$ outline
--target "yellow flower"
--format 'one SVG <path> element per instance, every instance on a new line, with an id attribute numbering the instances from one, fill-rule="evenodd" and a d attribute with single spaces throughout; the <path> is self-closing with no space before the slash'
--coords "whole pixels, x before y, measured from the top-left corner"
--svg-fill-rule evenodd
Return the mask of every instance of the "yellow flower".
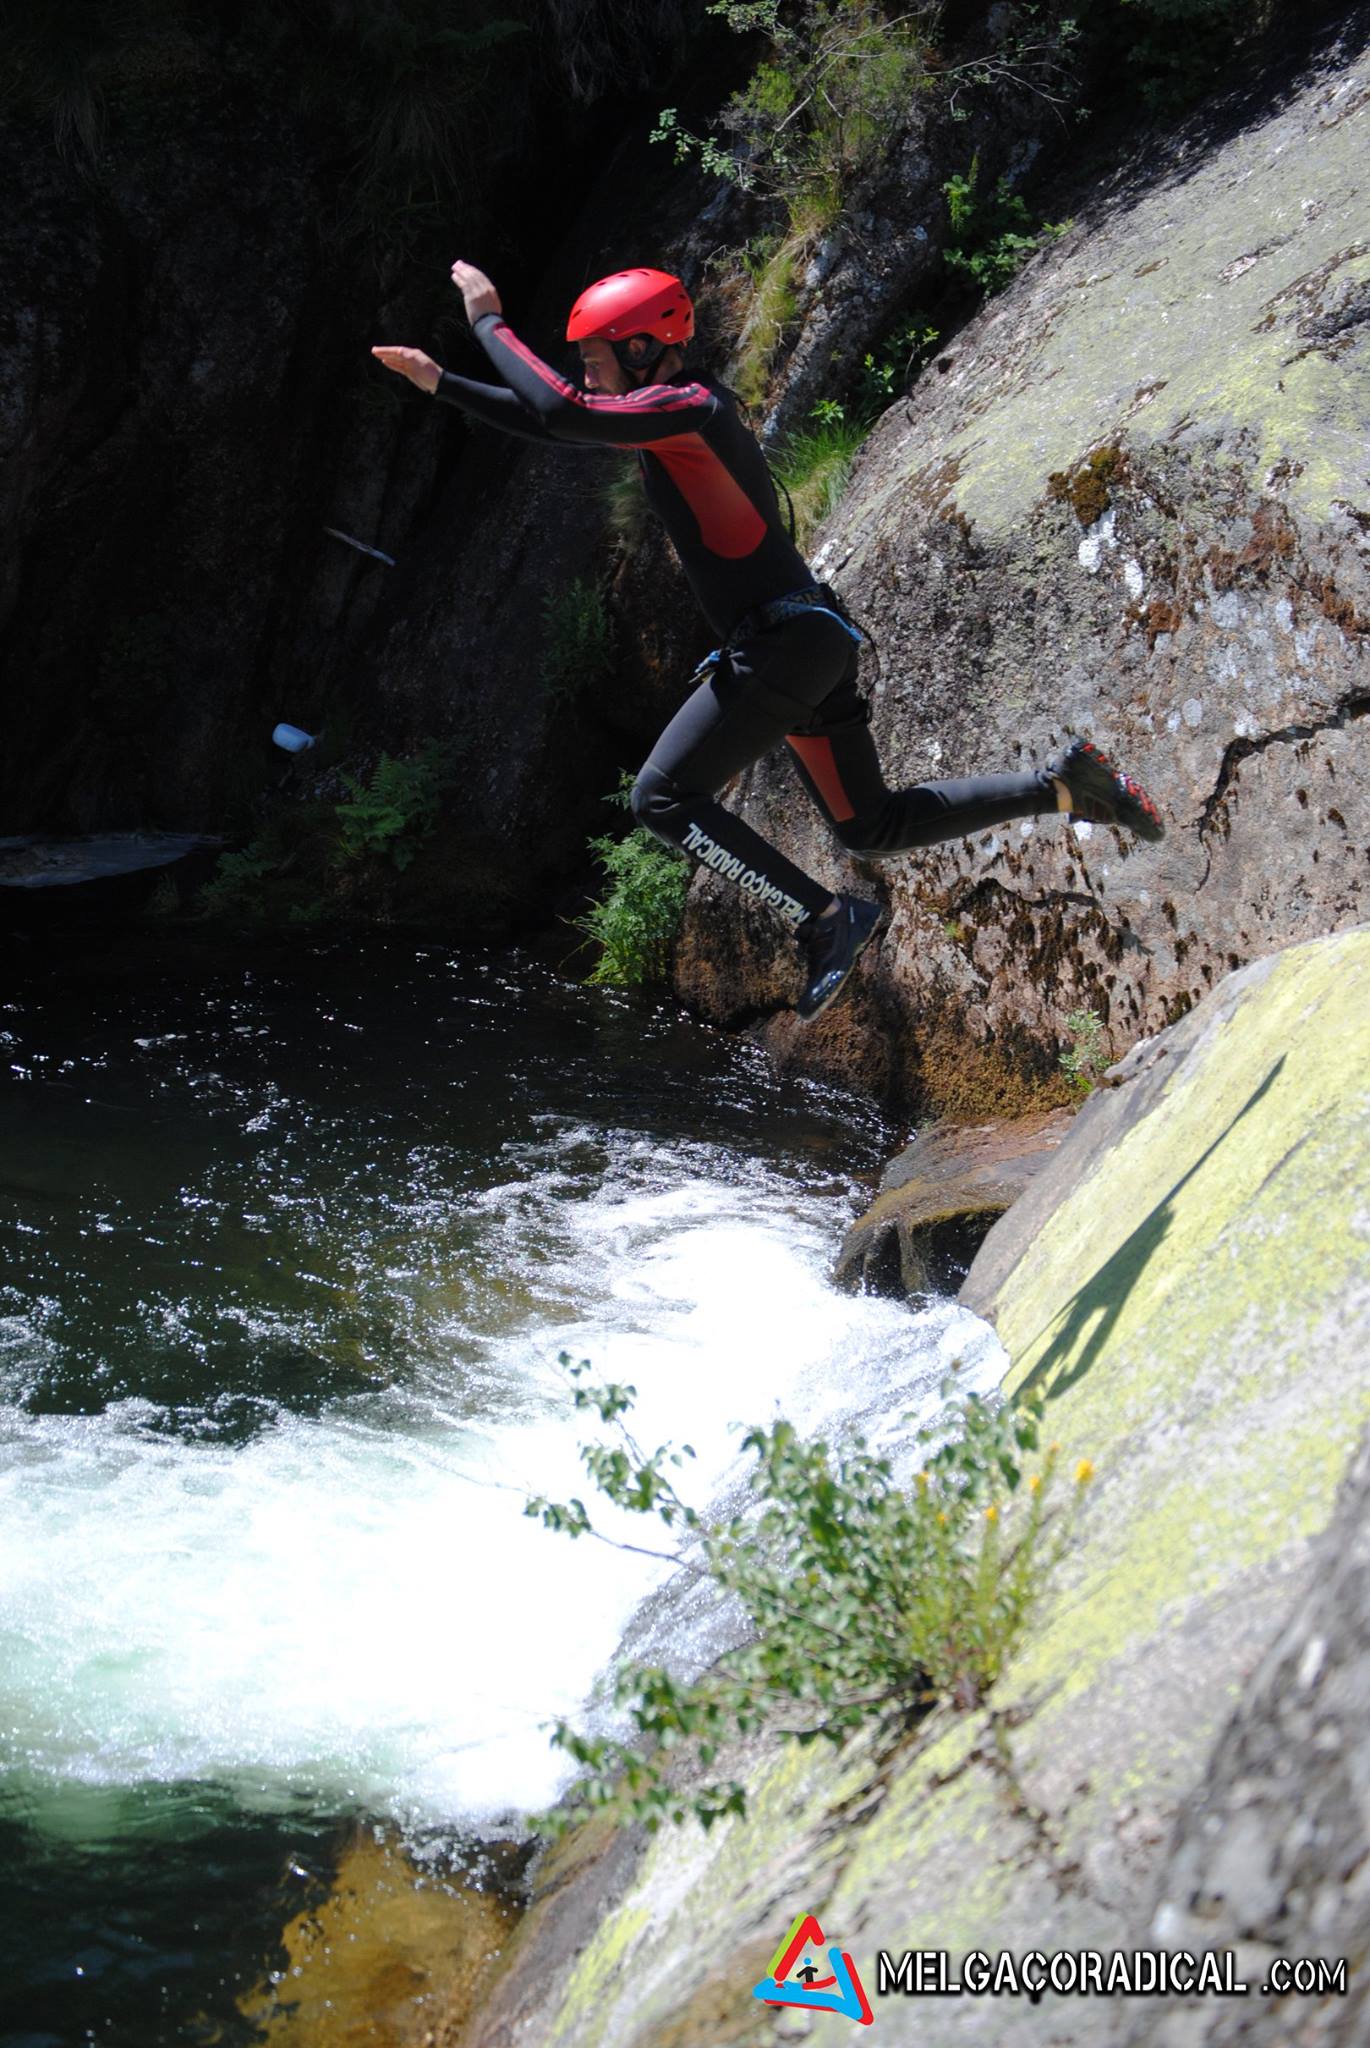
<path id="1" fill-rule="evenodd" d="M 1093 1478 L 1095 1469 L 1091 1460 L 1083 1459 L 1077 1465 L 1075 1475 L 1076 1483 L 1081 1486 L 1085 1485 Z"/>
<path id="2" fill-rule="evenodd" d="M 936 1518 L 939 1525 L 946 1526 L 948 1521 L 947 1513 L 943 1510 L 939 1510 Z"/>
<path id="3" fill-rule="evenodd" d="M 1040 1491 L 1041 1485 L 1041 1478 L 1039 1474 L 1034 1474 L 1030 1477 L 1029 1484 L 1029 1489 L 1034 1494 Z"/>
<path id="4" fill-rule="evenodd" d="M 928 1474 L 924 1471 L 919 1471 L 915 1476 L 915 1484 L 921 1491 L 925 1491 L 929 1483 Z"/>
<path id="5" fill-rule="evenodd" d="M 996 1505 L 990 1505 L 984 1512 L 986 1521 L 991 1524 L 997 1523 L 998 1517 L 998 1509 Z"/>

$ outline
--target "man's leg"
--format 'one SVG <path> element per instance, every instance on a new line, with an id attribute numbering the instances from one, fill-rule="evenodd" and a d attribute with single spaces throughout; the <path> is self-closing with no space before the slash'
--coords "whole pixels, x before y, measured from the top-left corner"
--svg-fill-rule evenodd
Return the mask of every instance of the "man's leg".
<path id="1" fill-rule="evenodd" d="M 792 756 L 809 794 L 826 815 L 837 838 L 856 855 L 887 856 L 1023 818 L 1056 812 L 1060 808 L 1058 784 L 1047 770 L 930 782 L 894 792 L 886 786 L 869 728 L 869 708 L 856 687 L 853 670 L 826 699 L 807 728 L 786 735 Z"/>
<path id="2" fill-rule="evenodd" d="M 775 747 L 795 724 L 810 718 L 817 703 L 830 694 L 847 661 L 846 636 L 792 632 L 801 619 L 725 653 L 661 735 L 633 790 L 632 809 L 637 820 L 665 841 L 679 847 L 777 910 L 796 928 L 825 914 L 834 904 L 833 893 L 812 880 L 745 823 L 716 802 L 716 794 L 735 775 Z M 770 679 L 779 671 L 788 687 L 781 692 Z M 785 641 L 794 659 L 785 661 Z"/>

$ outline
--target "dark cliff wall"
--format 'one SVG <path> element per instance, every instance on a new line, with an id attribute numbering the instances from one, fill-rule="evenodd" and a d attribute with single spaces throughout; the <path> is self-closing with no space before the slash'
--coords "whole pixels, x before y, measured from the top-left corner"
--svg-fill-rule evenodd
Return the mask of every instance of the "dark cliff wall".
<path id="1" fill-rule="evenodd" d="M 38 8 L 25 90 L 8 104 L 0 166 L 27 200 L 0 224 L 0 452 L 3 456 L 0 632 L 9 713 L 0 767 L 0 830 L 205 827 L 246 836 L 269 810 L 282 763 L 268 739 L 277 718 L 329 731 L 350 768 L 435 735 L 458 750 L 462 785 L 445 824 L 452 922 L 490 930 L 545 913 L 549 888 L 576 869 L 620 766 L 640 760 L 706 644 L 691 602 L 660 538 L 614 542 L 601 491 L 614 460 L 536 451 L 477 430 L 379 371 L 365 353 L 375 339 L 412 341 L 457 366 L 478 367 L 446 275 L 454 253 L 478 255 L 533 343 L 554 354 L 565 304 L 588 275 L 643 258 L 672 262 L 715 303 L 704 346 L 725 360 L 746 320 L 738 246 L 773 227 L 784 206 L 677 167 L 646 136 L 668 94 L 704 121 L 756 54 L 697 3 L 519 0 L 461 21 L 439 0 L 329 0 L 275 21 L 264 7 Z M 802 420 L 824 380 L 841 382 L 905 291 L 937 266 L 938 178 L 978 150 L 988 176 L 1025 154 L 1056 117 L 1028 94 L 973 98 L 967 123 L 911 104 L 844 218 L 802 252 L 809 272 L 775 361 L 771 422 Z M 614 673 L 588 694 L 546 688 L 547 600 L 580 578 L 607 588 L 618 629 Z M 324 534 L 331 525 L 397 557 L 391 570 Z M 981 37 L 985 9 L 960 10 Z"/>
<path id="2" fill-rule="evenodd" d="M 425 653 L 433 687 L 392 674 L 378 707 L 360 650 L 452 586 L 455 553 L 502 553 L 496 513 L 507 472 L 447 409 L 432 408 L 369 361 L 374 340 L 411 340 L 441 356 L 462 349 L 460 309 L 446 275 L 453 254 L 476 254 L 523 294 L 581 206 L 595 166 L 645 88 L 645 59 L 668 72 L 703 12 L 660 0 L 636 9 L 627 41 L 621 10 L 569 0 L 460 12 L 420 0 L 396 10 L 332 1 L 279 18 L 253 5 L 186 13 L 150 0 L 142 9 L 16 8 L 17 81 L 0 130 L 0 177 L 22 199 L 0 224 L 0 642 L 8 701 L 0 771 L 0 830 L 200 826 L 249 829 L 256 798 L 281 767 L 267 740 L 275 719 L 359 726 L 362 744 L 405 743 L 448 724 L 465 648 L 488 663 L 466 603 Z M 323 533 L 333 525 L 401 558 L 394 573 Z M 523 605 L 536 607 L 549 569 L 531 563 Z M 471 473 L 445 502 L 443 483 L 470 458 Z M 555 559 L 567 518 L 545 521 Z M 501 587 L 517 581 L 517 565 L 499 561 Z"/>

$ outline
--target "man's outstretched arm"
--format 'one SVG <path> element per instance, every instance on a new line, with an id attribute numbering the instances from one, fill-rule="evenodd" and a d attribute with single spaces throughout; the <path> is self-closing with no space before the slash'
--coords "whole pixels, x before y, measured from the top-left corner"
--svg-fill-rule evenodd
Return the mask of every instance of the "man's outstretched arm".
<path id="1" fill-rule="evenodd" d="M 459 259 L 452 265 L 451 278 L 463 295 L 466 314 L 480 343 L 511 390 L 554 440 L 634 448 L 696 431 L 716 414 L 719 400 L 700 384 L 647 386 L 620 397 L 581 392 L 527 348 L 504 322 L 499 294 L 489 278 L 476 266 Z"/>
<path id="2" fill-rule="evenodd" d="M 718 411 L 718 400 L 704 385 L 649 385 L 620 397 L 581 392 L 533 353 L 513 333 L 499 312 L 481 315 L 475 324 L 476 337 L 517 398 L 555 440 L 634 448 L 699 430 Z"/>
<path id="3" fill-rule="evenodd" d="M 511 390 L 478 382 L 444 370 L 421 350 L 400 346 L 376 346 L 370 352 L 385 367 L 405 377 L 426 393 L 455 405 L 474 418 L 525 439 L 544 442 L 549 438 L 545 429 Z"/>
<path id="4" fill-rule="evenodd" d="M 543 423 L 526 408 L 513 391 L 468 379 L 444 370 L 434 394 L 438 399 L 455 405 L 473 418 L 523 438 L 545 443 L 550 437 Z"/>

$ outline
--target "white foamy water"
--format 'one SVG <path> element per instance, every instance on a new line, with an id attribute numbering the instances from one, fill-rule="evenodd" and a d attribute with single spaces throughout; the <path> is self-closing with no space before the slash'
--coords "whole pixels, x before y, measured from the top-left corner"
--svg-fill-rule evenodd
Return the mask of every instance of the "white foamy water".
<path id="1" fill-rule="evenodd" d="M 557 1537 L 523 1515 L 526 1495 L 584 1496 L 597 1524 L 642 1544 L 670 1547 L 660 1525 L 599 1510 L 576 1448 L 599 1424 L 572 1410 L 558 1352 L 591 1359 L 595 1376 L 637 1386 L 632 1431 L 645 1447 L 673 1438 L 696 1448 L 681 1487 L 702 1506 L 737 1467 L 737 1426 L 786 1415 L 807 1431 L 874 1408 L 890 1414 L 927 1400 L 957 1357 L 974 1385 L 997 1380 L 1003 1357 L 987 1327 L 948 1303 L 917 1316 L 898 1304 L 836 1295 L 825 1279 L 849 1211 L 837 1191 L 808 1195 L 792 1178 L 703 1145 L 661 1145 L 548 1117 L 540 1139 L 508 1146 L 510 1178 L 463 1200 L 480 1227 L 481 1269 L 492 1287 L 514 1275 L 527 1304 L 492 1330 L 480 1322 L 477 1284 L 426 1298 L 411 1334 L 421 1351 L 411 1378 L 305 1415 L 278 1410 L 268 1425 L 237 1445 L 169 1434 L 151 1402 L 124 1398 L 96 1416 L 30 1415 L 14 1402 L 0 1409 L 0 1730 L 9 1760 L 36 1788 L 213 1778 L 263 1808 L 297 1796 L 358 1803 L 411 1824 L 537 1808 L 554 1796 L 562 1774 L 544 1723 L 581 1703 L 637 1603 L 668 1569 L 593 1540 Z M 21 1314 L 7 1322 L 6 1371 L 16 1391 L 48 1338 Z"/>

